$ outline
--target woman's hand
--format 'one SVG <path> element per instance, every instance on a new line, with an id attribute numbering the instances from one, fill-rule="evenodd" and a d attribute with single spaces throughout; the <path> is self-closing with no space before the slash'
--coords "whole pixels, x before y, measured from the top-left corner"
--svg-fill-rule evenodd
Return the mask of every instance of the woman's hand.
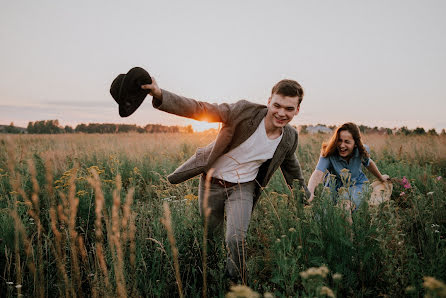
<path id="1" fill-rule="evenodd" d="M 312 174 L 309 180 L 308 185 L 308 189 L 310 193 L 311 194 L 309 199 L 307 201 L 309 204 L 314 198 L 314 193 L 316 186 L 322 182 L 323 177 L 324 173 L 321 171 L 316 169 Z"/>
<path id="2" fill-rule="evenodd" d="M 389 180 L 390 180 L 390 179 L 389 175 L 384 174 L 383 176 L 382 174 L 379 180 L 382 182 L 385 182 Z"/>
<path id="3" fill-rule="evenodd" d="M 309 199 L 306 201 L 309 203 L 311 203 L 314 198 L 314 193 L 311 193 L 311 195 Z"/>

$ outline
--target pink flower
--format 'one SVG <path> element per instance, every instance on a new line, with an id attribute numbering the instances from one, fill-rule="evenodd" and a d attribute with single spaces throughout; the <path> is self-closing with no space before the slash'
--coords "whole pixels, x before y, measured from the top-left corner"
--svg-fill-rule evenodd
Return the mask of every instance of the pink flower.
<path id="1" fill-rule="evenodd" d="M 411 188 L 411 186 L 409 180 L 404 176 L 401 182 L 401 183 L 405 189 L 407 189 Z"/>
<path id="2" fill-rule="evenodd" d="M 401 192 L 400 195 L 400 196 L 404 196 L 405 194 L 405 192 Z"/>
<path id="3" fill-rule="evenodd" d="M 438 181 L 442 179 L 442 176 L 437 176 L 439 177 L 436 177 L 437 182 Z"/>

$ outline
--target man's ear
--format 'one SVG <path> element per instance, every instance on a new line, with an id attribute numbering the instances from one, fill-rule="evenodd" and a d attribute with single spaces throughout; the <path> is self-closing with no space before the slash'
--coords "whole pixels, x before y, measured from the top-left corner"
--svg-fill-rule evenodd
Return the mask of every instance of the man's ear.
<path id="1" fill-rule="evenodd" d="M 298 114 L 300 110 L 300 103 L 297 107 L 295 114 L 295 116 L 298 115 Z"/>
<path id="2" fill-rule="evenodd" d="M 268 107 L 271 101 L 272 97 L 271 95 L 268 99 L 267 103 Z"/>

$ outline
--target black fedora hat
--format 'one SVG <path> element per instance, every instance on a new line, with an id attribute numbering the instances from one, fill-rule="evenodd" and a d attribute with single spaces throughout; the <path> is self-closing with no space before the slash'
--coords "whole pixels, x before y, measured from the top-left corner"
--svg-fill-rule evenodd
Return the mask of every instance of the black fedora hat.
<path id="1" fill-rule="evenodd" d="M 127 74 L 119 74 L 113 81 L 110 88 L 110 92 L 112 96 L 119 105 L 119 115 L 122 117 L 127 117 L 134 113 L 139 106 L 140 106 L 147 95 L 149 93 L 148 90 L 141 89 L 141 85 L 148 84 L 152 84 L 152 79 L 147 71 L 140 67 L 135 67 L 130 69 Z"/>

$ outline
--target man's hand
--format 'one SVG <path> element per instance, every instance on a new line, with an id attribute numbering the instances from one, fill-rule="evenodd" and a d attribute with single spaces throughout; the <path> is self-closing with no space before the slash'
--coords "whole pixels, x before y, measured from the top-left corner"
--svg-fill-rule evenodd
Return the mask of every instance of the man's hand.
<path id="1" fill-rule="evenodd" d="M 148 84 L 144 85 L 141 86 L 142 89 L 149 90 L 149 94 L 155 98 L 161 100 L 162 98 L 162 92 L 158 85 L 157 84 L 156 79 L 155 81 L 154 77 L 151 77 L 152 81 L 152 84 Z"/>

